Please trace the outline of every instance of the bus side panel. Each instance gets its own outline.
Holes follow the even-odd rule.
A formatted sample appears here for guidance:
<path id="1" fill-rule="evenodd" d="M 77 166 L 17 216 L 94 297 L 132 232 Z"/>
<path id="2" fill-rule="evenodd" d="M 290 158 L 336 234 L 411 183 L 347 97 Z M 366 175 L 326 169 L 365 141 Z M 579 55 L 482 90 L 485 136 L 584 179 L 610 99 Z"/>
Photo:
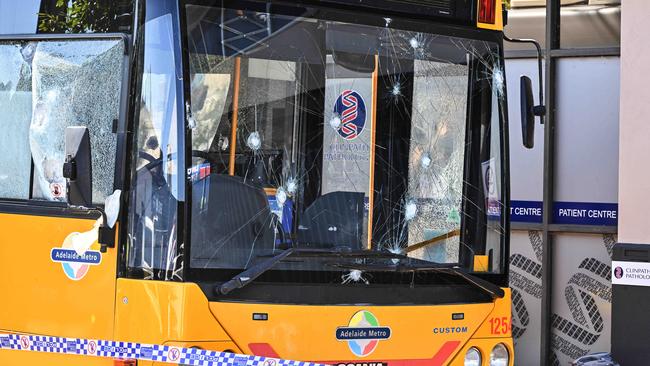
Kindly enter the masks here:
<path id="1" fill-rule="evenodd" d="M 52 249 L 61 248 L 66 238 L 73 233 L 90 231 L 96 220 L 0 213 L 0 292 L 0 332 L 14 332 L 75 338 L 113 339 L 113 327 L 116 272 L 116 249 L 100 254 L 101 263 L 85 266 L 75 263 L 65 266 L 60 262 L 52 261 Z M 60 359 L 65 365 L 79 364 L 110 364 L 112 360 L 58 355 L 19 351 L 0 351 L 0 365 L 27 364 L 44 364 L 53 365 Z M 95 242 L 90 249 L 99 253 L 99 245 Z"/>
<path id="2" fill-rule="evenodd" d="M 198 286 L 193 283 L 188 283 L 142 280 L 120 278 L 117 282 L 117 290 L 116 325 L 115 336 L 116 340 L 155 344 L 173 344 L 185 347 L 199 346 L 199 342 L 213 341 L 213 346 L 231 348 L 215 349 L 220 351 L 227 349 L 234 351 L 240 351 L 232 348 L 232 341 L 219 322 L 213 316 L 207 298 Z M 204 343 L 201 348 L 210 349 Z"/>

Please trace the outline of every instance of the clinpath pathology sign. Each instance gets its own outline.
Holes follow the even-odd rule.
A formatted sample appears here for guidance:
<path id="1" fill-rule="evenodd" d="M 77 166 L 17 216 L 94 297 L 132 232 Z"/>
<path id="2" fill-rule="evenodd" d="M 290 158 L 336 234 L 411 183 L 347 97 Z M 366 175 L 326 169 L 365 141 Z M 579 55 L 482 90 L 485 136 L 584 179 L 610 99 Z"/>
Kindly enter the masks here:
<path id="1" fill-rule="evenodd" d="M 621 285 L 644 286 L 650 286 L 650 263 L 642 262 L 612 261 L 612 284 Z"/>

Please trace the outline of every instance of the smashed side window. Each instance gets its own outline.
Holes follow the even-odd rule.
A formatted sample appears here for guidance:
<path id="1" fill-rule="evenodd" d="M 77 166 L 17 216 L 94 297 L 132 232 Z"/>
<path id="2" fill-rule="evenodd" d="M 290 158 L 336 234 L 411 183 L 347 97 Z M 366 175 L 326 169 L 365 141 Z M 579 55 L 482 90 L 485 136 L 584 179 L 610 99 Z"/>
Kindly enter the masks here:
<path id="1" fill-rule="evenodd" d="M 0 198 L 29 199 L 29 190 L 31 159 L 28 136 L 32 110 L 31 79 L 31 71 L 29 65 L 24 59 L 22 51 L 23 45 L 15 43 L 0 44 L 0 123 L 3 133 L 0 133 Z"/>
<path id="2" fill-rule="evenodd" d="M 113 121 L 119 118 L 119 112 L 124 46 L 122 40 L 40 42 L 33 45 L 32 73 L 33 93 L 33 113 L 30 128 L 30 144 L 34 165 L 34 184 L 33 198 L 64 201 L 66 193 L 60 194 L 57 187 L 65 186 L 65 180 L 62 176 L 62 165 L 65 160 L 64 151 L 64 131 L 67 126 L 85 126 L 89 128 L 92 153 L 93 179 L 93 202 L 100 203 L 113 191 L 113 184 L 116 146 L 116 138 L 112 131 Z"/>
<path id="3" fill-rule="evenodd" d="M 7 159 L 0 167 L 0 181 L 9 181 L 1 195 L 10 198 L 29 198 L 53 201 L 65 201 L 65 180 L 61 174 L 64 160 L 64 131 L 67 126 L 87 126 L 90 132 L 93 170 L 93 202 L 100 203 L 113 191 L 116 139 L 112 131 L 113 121 L 119 117 L 119 108 L 122 79 L 124 45 L 121 39 L 99 40 L 48 40 L 0 44 L 0 67 L 4 80 L 0 81 L 0 108 L 2 112 L 2 127 L 10 133 L 1 135 L 3 153 L 1 159 Z M 32 188 L 28 183 L 33 162 Z"/>

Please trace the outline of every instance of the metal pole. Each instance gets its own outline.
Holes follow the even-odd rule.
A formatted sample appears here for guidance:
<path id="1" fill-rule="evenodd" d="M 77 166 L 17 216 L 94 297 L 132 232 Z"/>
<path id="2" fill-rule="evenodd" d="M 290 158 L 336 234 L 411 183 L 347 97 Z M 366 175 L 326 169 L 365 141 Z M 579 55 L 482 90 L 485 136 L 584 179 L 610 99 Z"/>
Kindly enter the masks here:
<path id="1" fill-rule="evenodd" d="M 369 201 L 368 222 L 367 249 L 372 250 L 372 244 L 373 223 L 374 205 L 374 189 L 375 167 L 375 151 L 376 135 L 377 105 L 378 103 L 377 94 L 379 67 L 379 56 L 377 53 L 374 57 L 374 63 L 375 67 L 371 77 L 372 79 L 372 101 L 373 109 L 372 107 L 371 125 L 370 159 L 369 174 L 369 189 L 368 193 Z"/>
<path id="2" fill-rule="evenodd" d="M 544 171 L 543 194 L 543 231 L 542 235 L 543 245 L 542 263 L 541 340 L 540 365 L 550 365 L 552 357 L 552 317 L 553 311 L 552 307 L 553 259 L 553 239 L 550 227 L 553 217 L 554 186 L 555 133 L 556 99 L 555 86 L 556 64 L 553 55 L 553 50 L 560 48 L 560 0 L 548 0 L 546 4 L 545 81 L 545 89 L 547 110 L 544 125 Z"/>
<path id="3" fill-rule="evenodd" d="M 233 107 L 231 127 L 230 152 L 229 161 L 229 175 L 234 176 L 235 172 L 236 145 L 237 141 L 238 118 L 239 108 L 240 81 L 241 65 L 241 57 L 235 57 L 234 62 L 234 78 L 233 85 L 234 83 L 233 100 Z"/>

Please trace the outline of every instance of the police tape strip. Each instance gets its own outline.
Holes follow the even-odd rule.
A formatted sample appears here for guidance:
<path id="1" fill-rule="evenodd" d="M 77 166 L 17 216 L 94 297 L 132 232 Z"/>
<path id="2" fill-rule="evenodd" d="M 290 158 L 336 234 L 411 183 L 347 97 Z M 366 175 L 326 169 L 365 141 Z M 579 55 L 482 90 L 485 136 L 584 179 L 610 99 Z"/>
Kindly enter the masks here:
<path id="1" fill-rule="evenodd" d="M 198 366 L 326 366 L 308 362 L 295 361 L 273 358 L 212 351 L 192 348 L 113 341 L 45 336 L 14 334 L 0 334 L 0 350 L 15 350 L 100 357 L 119 359 L 133 359 L 175 364 Z"/>

